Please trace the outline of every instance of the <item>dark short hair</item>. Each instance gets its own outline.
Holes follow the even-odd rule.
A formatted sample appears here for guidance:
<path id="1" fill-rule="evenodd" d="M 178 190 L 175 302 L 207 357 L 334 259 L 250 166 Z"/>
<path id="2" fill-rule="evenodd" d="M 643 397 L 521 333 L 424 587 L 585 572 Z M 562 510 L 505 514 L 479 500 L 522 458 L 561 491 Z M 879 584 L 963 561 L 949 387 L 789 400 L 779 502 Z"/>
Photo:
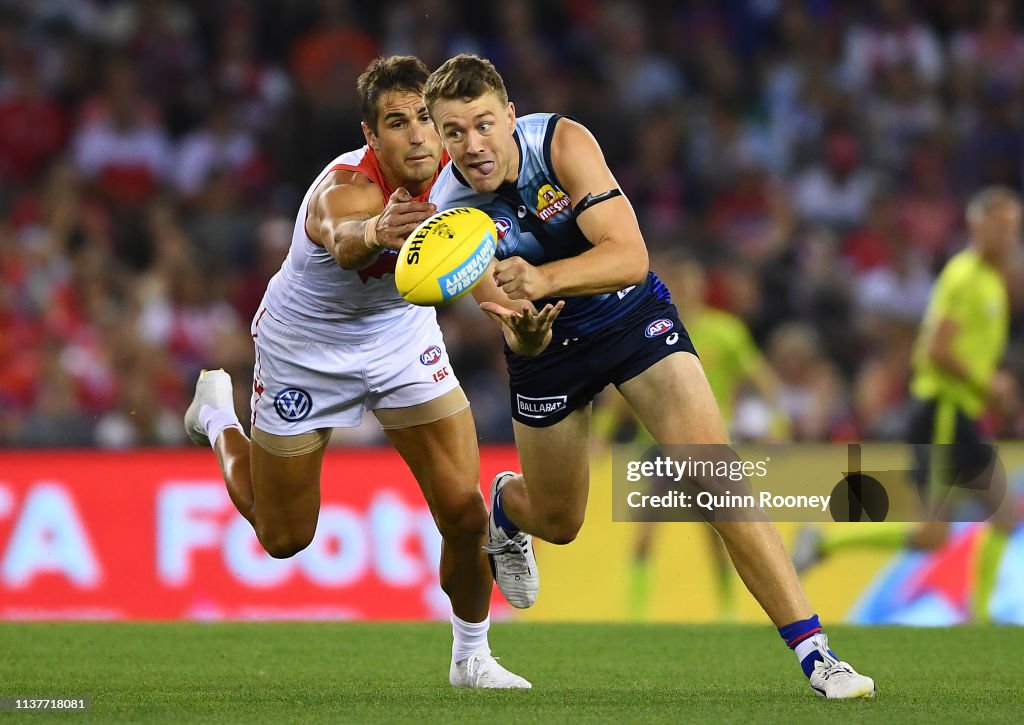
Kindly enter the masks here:
<path id="1" fill-rule="evenodd" d="M 492 63 L 488 60 L 472 54 L 460 54 L 448 60 L 430 75 L 423 90 L 428 110 L 439 100 L 473 100 L 482 96 L 488 92 L 493 92 L 503 105 L 508 103 L 508 94 L 502 78 Z"/>
<path id="2" fill-rule="evenodd" d="M 388 92 L 400 92 L 421 93 L 429 75 L 429 71 L 422 61 L 412 56 L 389 56 L 375 58 L 357 80 L 357 91 L 363 119 L 376 134 L 379 111 L 379 101 Z"/>

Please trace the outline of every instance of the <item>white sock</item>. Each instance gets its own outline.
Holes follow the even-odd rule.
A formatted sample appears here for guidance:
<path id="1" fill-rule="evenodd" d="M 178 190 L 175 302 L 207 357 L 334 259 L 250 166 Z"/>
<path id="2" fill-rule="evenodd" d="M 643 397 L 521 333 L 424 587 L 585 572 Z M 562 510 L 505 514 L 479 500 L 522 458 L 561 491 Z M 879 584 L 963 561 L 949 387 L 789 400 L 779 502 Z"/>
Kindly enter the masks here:
<path id="1" fill-rule="evenodd" d="M 233 409 L 229 408 L 215 408 L 205 403 L 201 408 L 199 414 L 199 422 L 203 427 L 211 443 L 211 447 L 215 446 L 217 438 L 226 428 L 236 428 L 241 431 L 242 427 Z"/>
<path id="2" fill-rule="evenodd" d="M 799 643 L 794 649 L 798 661 L 803 662 L 803 660 L 817 650 L 818 642 L 820 635 L 815 635 Z"/>
<path id="3" fill-rule="evenodd" d="M 479 623 L 465 622 L 452 613 L 451 620 L 453 631 L 453 639 L 452 660 L 457 663 L 465 659 L 483 646 L 489 655 L 488 633 L 490 621 L 489 616 Z"/>

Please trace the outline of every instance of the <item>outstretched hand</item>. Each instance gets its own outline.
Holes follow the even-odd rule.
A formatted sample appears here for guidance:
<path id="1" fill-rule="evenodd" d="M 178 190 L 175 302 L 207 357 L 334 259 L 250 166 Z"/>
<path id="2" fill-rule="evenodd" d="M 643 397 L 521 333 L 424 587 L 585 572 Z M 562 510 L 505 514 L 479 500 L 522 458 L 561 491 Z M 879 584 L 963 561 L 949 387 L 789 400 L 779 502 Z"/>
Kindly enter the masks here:
<path id="1" fill-rule="evenodd" d="M 400 187 L 391 194 L 382 213 L 376 218 L 375 235 L 378 244 L 383 248 L 399 250 L 406 239 L 418 225 L 436 212 L 436 206 L 432 203 L 416 201 L 404 187 Z"/>
<path id="2" fill-rule="evenodd" d="M 521 300 L 518 309 L 511 309 L 490 301 L 482 302 L 479 307 L 493 319 L 500 323 L 510 348 L 518 354 L 530 356 L 537 355 L 547 347 L 551 340 L 553 323 L 565 305 L 565 301 L 560 301 L 553 305 L 548 303 L 538 312 L 530 300 Z"/>

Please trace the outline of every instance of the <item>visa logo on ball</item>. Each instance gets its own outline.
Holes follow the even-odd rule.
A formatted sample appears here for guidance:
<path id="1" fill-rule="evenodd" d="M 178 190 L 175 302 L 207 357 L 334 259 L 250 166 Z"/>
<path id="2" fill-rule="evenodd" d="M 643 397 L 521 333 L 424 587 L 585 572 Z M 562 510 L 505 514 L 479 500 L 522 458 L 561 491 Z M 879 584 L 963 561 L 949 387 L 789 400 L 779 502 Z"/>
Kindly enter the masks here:
<path id="1" fill-rule="evenodd" d="M 433 345 L 424 351 L 419 357 L 421 364 L 426 365 L 434 365 L 442 358 L 442 351 L 437 345 Z"/>
<path id="2" fill-rule="evenodd" d="M 650 323 L 646 328 L 645 335 L 648 338 L 653 338 L 664 334 L 673 328 L 673 323 L 670 319 L 661 318 Z"/>

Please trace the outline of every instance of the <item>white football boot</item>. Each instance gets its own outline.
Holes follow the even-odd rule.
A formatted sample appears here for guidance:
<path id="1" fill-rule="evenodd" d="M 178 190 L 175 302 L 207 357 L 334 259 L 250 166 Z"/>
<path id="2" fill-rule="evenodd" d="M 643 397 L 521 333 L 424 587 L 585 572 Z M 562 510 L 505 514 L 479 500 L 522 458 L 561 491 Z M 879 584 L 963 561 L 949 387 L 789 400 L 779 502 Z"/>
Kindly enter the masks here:
<path id="1" fill-rule="evenodd" d="M 515 476 L 515 472 L 507 471 L 499 474 L 493 479 L 490 494 L 491 504 L 488 522 L 489 543 L 482 548 L 488 554 L 495 583 L 511 606 L 522 609 L 532 606 L 536 601 L 539 591 L 539 575 L 531 535 L 521 530 L 510 537 L 495 521 L 494 506 L 496 497 L 510 477 Z"/>
<path id="2" fill-rule="evenodd" d="M 829 653 L 827 635 L 819 634 L 814 637 L 816 646 L 824 659 L 816 662 L 809 679 L 812 690 L 820 697 L 832 699 L 869 698 L 876 695 L 874 679 L 857 673 L 848 663 L 838 660 Z"/>
<path id="3" fill-rule="evenodd" d="M 190 440 L 197 445 L 209 446 L 210 442 L 206 432 L 199 420 L 200 412 L 203 405 L 209 405 L 214 408 L 234 409 L 232 383 L 229 374 L 222 369 L 216 370 L 202 370 L 196 384 L 196 390 L 193 400 L 186 412 L 184 419 L 185 430 Z"/>
<path id="4" fill-rule="evenodd" d="M 497 658 L 492 656 L 485 648 L 481 648 L 459 663 L 452 662 L 450 670 L 450 683 L 453 687 L 462 688 L 505 689 L 532 689 L 531 683 L 525 679 L 509 671 L 497 662 Z"/>

